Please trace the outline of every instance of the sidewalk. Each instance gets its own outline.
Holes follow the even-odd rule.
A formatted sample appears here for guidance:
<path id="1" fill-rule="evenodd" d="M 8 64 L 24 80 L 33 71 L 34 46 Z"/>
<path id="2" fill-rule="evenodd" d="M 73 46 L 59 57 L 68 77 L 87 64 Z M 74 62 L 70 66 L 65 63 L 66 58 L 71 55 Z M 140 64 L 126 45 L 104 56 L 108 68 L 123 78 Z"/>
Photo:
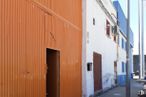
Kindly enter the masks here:
<path id="1" fill-rule="evenodd" d="M 125 88 L 126 87 L 117 87 L 113 89 L 108 91 L 108 92 L 101 94 L 103 95 L 97 96 L 95 97 L 126 97 Z M 138 97 L 137 94 L 137 93 L 141 88 L 142 90 L 143 85 L 142 87 L 142 84 L 135 82 L 137 81 L 132 80 L 131 83 L 131 97 Z"/>

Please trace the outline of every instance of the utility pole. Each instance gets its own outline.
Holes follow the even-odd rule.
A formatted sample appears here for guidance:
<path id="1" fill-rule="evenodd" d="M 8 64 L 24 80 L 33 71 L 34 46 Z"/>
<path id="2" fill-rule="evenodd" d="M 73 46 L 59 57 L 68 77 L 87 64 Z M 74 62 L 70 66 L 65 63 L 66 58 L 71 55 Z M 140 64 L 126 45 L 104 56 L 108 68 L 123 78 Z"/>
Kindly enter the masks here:
<path id="1" fill-rule="evenodd" d="M 138 4 L 139 2 L 138 6 L 139 10 L 138 9 L 139 13 L 138 11 L 139 15 L 139 72 L 140 70 L 139 74 L 139 78 L 142 79 L 144 78 L 145 74 L 145 69 L 144 54 L 144 29 L 143 24 L 144 26 L 143 17 L 143 0 L 138 0 Z"/>
<path id="2" fill-rule="evenodd" d="M 144 56 L 145 58 L 144 53 L 144 3 L 143 5 L 144 0 L 142 0 L 141 9 L 142 10 L 141 17 L 142 21 L 141 22 L 141 34 L 142 32 L 141 36 L 142 35 L 141 39 L 142 43 L 142 58 L 143 72 L 143 79 L 145 76 L 145 61 Z"/>
<path id="3" fill-rule="evenodd" d="M 141 39 L 140 26 L 141 22 L 140 24 L 140 18 L 141 14 L 140 16 L 141 11 L 140 13 L 141 8 L 140 10 L 141 0 L 138 0 L 138 40 L 139 50 L 138 48 L 139 52 L 139 79 L 142 79 L 142 65 L 140 60 L 141 58 L 141 51 L 140 53 L 141 49 L 140 51 L 141 47 L 141 40 L 139 39 Z"/>
<path id="4" fill-rule="evenodd" d="M 131 97 L 131 95 L 130 90 L 131 92 L 130 87 L 130 0 L 127 0 L 127 49 L 126 54 L 127 52 L 127 58 L 126 71 L 126 97 Z"/>

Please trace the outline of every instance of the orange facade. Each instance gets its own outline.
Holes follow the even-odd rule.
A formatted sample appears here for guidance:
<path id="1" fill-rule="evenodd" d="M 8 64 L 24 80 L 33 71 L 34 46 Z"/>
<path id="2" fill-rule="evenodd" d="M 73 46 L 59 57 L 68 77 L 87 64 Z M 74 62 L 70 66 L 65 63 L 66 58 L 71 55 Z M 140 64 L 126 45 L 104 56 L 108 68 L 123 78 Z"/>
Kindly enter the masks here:
<path id="1" fill-rule="evenodd" d="M 60 97 L 81 97 L 81 89 L 82 85 L 81 81 L 81 64 L 82 30 L 82 16 L 81 9 L 82 7 L 81 0 L 0 0 L 0 97 L 46 97 L 46 74 L 47 70 L 46 61 L 46 49 L 48 48 L 60 51 Z"/>

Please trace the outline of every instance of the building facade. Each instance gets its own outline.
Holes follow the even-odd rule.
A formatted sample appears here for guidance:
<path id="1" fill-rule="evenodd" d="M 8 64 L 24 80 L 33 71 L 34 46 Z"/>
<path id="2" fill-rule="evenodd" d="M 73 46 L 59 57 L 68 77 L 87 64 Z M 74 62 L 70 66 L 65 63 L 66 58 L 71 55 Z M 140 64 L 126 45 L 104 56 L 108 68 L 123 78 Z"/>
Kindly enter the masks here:
<path id="1" fill-rule="evenodd" d="M 127 59 L 126 58 L 127 42 L 127 19 L 124 13 L 122 8 L 121 7 L 120 3 L 118 1 L 114 1 L 113 3 L 117 12 L 117 17 L 119 29 L 119 52 L 118 56 L 119 54 L 119 58 L 118 61 L 119 59 L 119 64 L 120 64 L 118 68 L 119 73 L 118 74 L 118 84 L 123 85 L 121 86 L 125 85 L 126 79 L 126 63 Z M 132 75 L 133 71 L 133 45 L 134 47 L 133 33 L 130 27 L 130 33 L 129 31 L 130 35 L 130 57 L 129 55 L 130 59 L 130 72 Z"/>
<path id="2" fill-rule="evenodd" d="M 126 78 L 125 80 L 126 76 L 126 48 L 127 50 L 126 45 L 126 38 L 120 30 L 119 29 L 118 38 L 118 53 L 117 51 L 118 55 L 118 58 L 117 65 L 118 63 L 117 68 L 117 76 L 118 80 L 117 78 L 117 84 L 120 85 L 125 85 Z"/>
<path id="3" fill-rule="evenodd" d="M 135 73 L 139 73 L 139 55 L 133 55 L 133 72 Z M 144 57 L 145 60 L 145 64 L 146 62 L 146 55 L 144 56 L 145 58 Z M 145 71 L 146 69 L 146 63 L 145 65 Z"/>
<path id="4" fill-rule="evenodd" d="M 116 21 L 116 11 L 111 1 L 109 0 L 84 0 L 83 5 L 84 18 L 83 19 L 83 55 L 82 70 L 83 88 L 83 97 L 89 97 L 95 94 L 99 91 L 108 89 L 114 86 L 115 86 L 116 82 L 115 82 L 117 59 L 117 44 L 118 40 L 116 32 L 115 34 L 114 31 L 114 27 L 118 26 L 117 25 Z"/>
<path id="5" fill-rule="evenodd" d="M 83 86 L 82 89 L 83 93 L 83 97 L 89 97 L 101 91 L 104 91 L 116 85 L 125 85 L 126 77 L 126 62 L 127 38 L 127 33 L 126 28 L 127 20 L 120 5 L 117 0 L 114 4 L 111 0 L 84 0 L 83 3 L 83 46 L 82 53 L 83 51 L 82 58 L 82 77 L 83 83 L 82 81 Z M 130 30 L 130 61 L 131 59 L 130 64 L 131 68 L 133 68 L 132 53 L 133 43 L 133 33 L 131 29 Z M 131 73 L 133 73 L 133 69 L 131 69 Z"/>
<path id="6" fill-rule="evenodd" d="M 82 95 L 81 59 L 82 41 L 82 0 L 0 0 L 0 97 L 81 97 Z"/>

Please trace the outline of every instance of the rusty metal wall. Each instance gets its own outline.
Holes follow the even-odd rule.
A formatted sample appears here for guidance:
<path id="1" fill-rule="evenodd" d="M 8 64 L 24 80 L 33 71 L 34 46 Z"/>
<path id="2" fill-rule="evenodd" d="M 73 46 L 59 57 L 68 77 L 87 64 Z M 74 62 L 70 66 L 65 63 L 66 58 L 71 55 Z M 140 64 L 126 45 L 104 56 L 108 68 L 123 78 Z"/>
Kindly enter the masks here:
<path id="1" fill-rule="evenodd" d="M 45 97 L 46 91 L 46 48 L 51 48 L 60 51 L 60 62 L 61 60 L 60 67 L 60 97 L 81 97 L 81 65 L 82 29 L 81 0 L 0 0 L 0 97 Z"/>

